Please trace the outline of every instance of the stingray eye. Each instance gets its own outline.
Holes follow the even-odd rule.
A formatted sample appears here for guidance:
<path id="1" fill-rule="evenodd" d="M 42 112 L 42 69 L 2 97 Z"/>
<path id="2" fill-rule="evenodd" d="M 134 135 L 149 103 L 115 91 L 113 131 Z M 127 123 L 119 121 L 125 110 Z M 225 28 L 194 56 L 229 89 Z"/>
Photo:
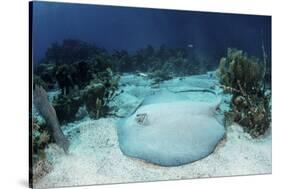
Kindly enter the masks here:
<path id="1" fill-rule="evenodd" d="M 215 110 L 220 112 L 221 110 L 219 106 L 218 107 L 217 106 Z"/>
<path id="2" fill-rule="evenodd" d="M 147 113 L 139 113 L 141 114 L 137 114 L 135 120 L 139 125 L 147 125 L 148 122 L 147 121 L 148 118 Z"/>

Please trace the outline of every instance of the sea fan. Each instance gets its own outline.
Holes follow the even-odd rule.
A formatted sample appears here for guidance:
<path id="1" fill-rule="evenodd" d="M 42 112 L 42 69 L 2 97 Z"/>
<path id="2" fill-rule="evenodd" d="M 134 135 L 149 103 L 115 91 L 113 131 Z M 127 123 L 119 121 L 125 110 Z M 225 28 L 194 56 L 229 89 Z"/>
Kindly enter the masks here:
<path id="1" fill-rule="evenodd" d="M 45 119 L 47 124 L 52 132 L 51 134 L 52 134 L 57 144 L 64 149 L 65 152 L 67 152 L 69 146 L 69 142 L 65 136 L 64 135 L 60 127 L 57 116 L 55 110 L 49 102 L 48 100 L 46 91 L 43 88 L 43 87 L 35 85 L 35 87 L 33 93 L 33 101 L 35 106 L 40 113 L 44 118 Z"/>

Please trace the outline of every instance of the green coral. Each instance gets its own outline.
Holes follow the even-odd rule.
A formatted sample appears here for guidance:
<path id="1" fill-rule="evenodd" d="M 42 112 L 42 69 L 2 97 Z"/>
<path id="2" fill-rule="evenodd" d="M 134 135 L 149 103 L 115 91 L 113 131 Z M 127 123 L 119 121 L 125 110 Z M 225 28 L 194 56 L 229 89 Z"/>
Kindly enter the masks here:
<path id="1" fill-rule="evenodd" d="M 45 80 L 44 82 L 41 77 L 35 74 L 33 76 L 33 87 L 34 89 L 35 85 L 41 86 L 45 89 L 49 88 L 48 87 L 46 83 L 45 84 Z"/>
<path id="2" fill-rule="evenodd" d="M 248 55 L 241 50 L 233 49 L 228 48 L 226 57 L 221 58 L 219 67 L 218 72 L 219 79 L 222 86 L 225 91 L 232 94 L 231 106 L 231 110 L 225 113 L 225 117 L 227 124 L 231 124 L 232 122 L 236 122 L 243 126 L 244 130 L 251 134 L 254 138 L 263 134 L 264 134 L 269 127 L 271 122 L 270 94 L 271 93 L 266 93 L 264 86 L 264 79 L 265 65 L 256 58 L 252 57 L 248 57 Z"/>
<path id="3" fill-rule="evenodd" d="M 78 96 L 63 95 L 59 95 L 58 97 L 54 99 L 52 104 L 55 110 L 60 123 L 64 123 L 75 120 L 75 116 L 79 109 L 79 108 L 82 104 L 81 98 Z"/>
<path id="4" fill-rule="evenodd" d="M 34 154 L 33 159 L 35 162 L 41 159 L 42 152 L 46 146 L 51 140 L 49 133 L 48 129 L 47 131 L 46 123 L 44 122 L 39 122 L 37 118 L 34 117 L 32 120 L 32 138 L 33 156 Z"/>
<path id="5" fill-rule="evenodd" d="M 51 136 L 49 130 L 47 129 L 45 121 L 41 121 L 37 118 L 40 118 L 35 116 L 32 119 L 31 125 L 32 133 L 32 167 L 30 167 L 32 171 L 32 178 L 31 178 L 34 183 L 51 171 L 52 167 L 52 164 L 47 160 L 45 152 L 45 149 L 49 143 L 54 142 L 54 140 Z"/>
<path id="6" fill-rule="evenodd" d="M 101 117 L 107 115 L 105 114 L 109 111 L 108 102 L 114 97 L 116 93 L 115 93 L 118 87 L 119 76 L 118 75 L 114 75 L 111 69 L 107 68 L 104 72 L 97 73 L 97 75 L 91 80 L 90 84 L 85 87 L 82 91 L 82 95 L 83 103 L 85 104 L 90 116 L 95 118 L 97 119 Z"/>
<path id="7" fill-rule="evenodd" d="M 34 68 L 34 75 L 33 81 L 35 84 L 39 84 L 39 85 L 44 87 L 47 90 L 54 89 L 55 87 L 56 82 L 55 75 L 56 66 L 54 64 L 50 64 L 45 62 L 43 62 L 38 65 L 35 65 Z"/>
<path id="8" fill-rule="evenodd" d="M 247 54 L 240 50 L 228 48 L 227 57 L 221 58 L 220 63 L 219 69 L 220 83 L 223 85 L 231 87 L 240 90 L 239 82 L 243 90 L 248 94 L 261 94 L 262 90 L 264 71 L 264 67 L 262 63 L 257 59 L 252 57 L 248 57 Z"/>
<path id="9" fill-rule="evenodd" d="M 93 82 L 88 85 L 88 87 L 87 85 L 83 91 L 83 100 L 86 106 L 86 108 L 90 116 L 96 118 L 104 115 L 104 112 L 102 112 L 101 104 L 104 104 L 104 100 L 103 100 L 105 93 L 106 88 L 105 87 L 102 83 L 95 82 Z M 98 104 L 97 105 L 97 101 L 102 101 Z"/>
<path id="10" fill-rule="evenodd" d="M 172 67 L 170 63 L 165 63 L 161 70 L 157 69 L 156 69 L 149 74 L 149 77 L 153 79 L 153 84 L 158 84 L 163 81 L 168 80 L 173 78 L 173 74 L 171 73 L 173 73 L 171 69 L 172 69 Z"/>
<path id="11" fill-rule="evenodd" d="M 118 87 L 119 76 L 112 71 L 110 67 L 106 67 L 94 66 L 100 63 L 101 59 L 97 60 L 99 61 L 93 60 L 86 62 L 83 61 L 76 64 L 66 65 L 60 65 L 58 71 L 58 75 L 61 77 L 57 77 L 61 89 L 61 93 L 58 97 L 54 99 L 53 104 L 60 122 L 68 122 L 76 120 L 76 114 L 81 106 L 85 105 L 87 111 L 90 116 L 97 119 L 103 116 L 105 116 L 109 109 L 107 105 L 109 100 L 115 95 L 115 92 Z M 84 74 L 80 73 L 83 72 Z"/>
<path id="12" fill-rule="evenodd" d="M 158 82 L 170 79 L 175 76 L 182 76 L 198 74 L 206 73 L 207 69 L 211 70 L 210 61 L 204 58 L 194 49 L 177 48 L 173 48 L 162 45 L 158 48 L 155 48 L 150 45 L 146 47 L 138 50 L 134 53 L 130 54 L 126 51 L 123 50 L 119 51 L 115 51 L 112 55 L 111 61 L 114 62 L 113 66 L 116 71 L 123 72 L 143 72 L 149 74 L 154 79 Z M 170 77 L 163 77 L 167 73 Z"/>

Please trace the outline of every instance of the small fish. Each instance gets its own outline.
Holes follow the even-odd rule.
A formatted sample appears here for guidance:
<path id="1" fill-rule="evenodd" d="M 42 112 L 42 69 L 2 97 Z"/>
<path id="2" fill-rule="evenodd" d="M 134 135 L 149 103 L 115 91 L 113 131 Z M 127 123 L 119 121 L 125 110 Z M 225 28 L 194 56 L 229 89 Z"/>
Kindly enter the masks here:
<path id="1" fill-rule="evenodd" d="M 188 44 L 187 47 L 190 48 L 194 48 L 194 45 L 192 44 Z"/>
<path id="2" fill-rule="evenodd" d="M 141 72 L 137 74 L 142 77 L 147 77 L 148 75 L 144 73 Z"/>

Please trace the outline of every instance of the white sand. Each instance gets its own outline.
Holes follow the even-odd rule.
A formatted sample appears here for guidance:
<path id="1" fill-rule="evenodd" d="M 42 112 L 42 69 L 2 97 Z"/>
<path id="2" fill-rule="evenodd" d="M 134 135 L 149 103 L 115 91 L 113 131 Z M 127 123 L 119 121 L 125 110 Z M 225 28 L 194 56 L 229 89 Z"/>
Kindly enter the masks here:
<path id="1" fill-rule="evenodd" d="M 95 120 L 86 120 L 68 125 L 64 131 L 70 135 L 71 141 L 70 152 L 68 156 L 53 146 L 47 150 L 48 157 L 53 161 L 54 170 L 35 184 L 36 188 L 83 185 L 132 182 L 195 178 L 226 176 L 271 173 L 271 134 L 270 132 L 261 139 L 253 139 L 247 134 L 237 124 L 227 128 L 226 137 L 217 147 L 214 153 L 203 159 L 192 163 L 177 167 L 163 167 L 155 165 L 136 159 L 130 158 L 122 154 L 119 147 L 116 129 L 115 120 L 110 118 Z M 154 92 L 166 90 L 169 88 L 175 90 L 183 90 L 197 88 L 205 88 L 213 87 L 216 81 L 210 79 L 207 75 L 188 77 L 181 79 L 175 79 L 167 81 L 160 85 L 160 88 L 152 89 L 149 85 L 150 81 L 144 78 L 128 75 L 121 78 L 122 88 L 124 91 L 112 104 L 120 107 L 119 114 L 126 115 L 134 109 L 141 101 L 146 96 Z M 206 93 L 203 94 L 196 93 L 186 96 L 191 100 L 208 101 L 213 97 Z M 229 96 L 223 95 L 223 103 L 220 108 L 224 111 L 228 109 Z M 80 133 L 75 132 L 80 129 Z M 74 128 L 73 132 L 70 128 Z"/>
<path id="2" fill-rule="evenodd" d="M 130 182 L 193 178 L 211 177 L 271 173 L 271 135 L 269 134 L 261 139 L 251 139 L 248 134 L 244 133 L 238 125 L 233 125 L 227 129 L 227 135 L 226 140 L 222 141 L 216 149 L 214 153 L 203 159 L 190 164 L 177 167 L 162 167 L 124 156 L 118 146 L 118 142 L 115 124 L 113 119 L 108 118 L 95 121 L 89 121 L 81 123 L 79 137 L 72 141 L 69 155 L 64 155 L 53 148 L 48 149 L 48 153 L 52 153 L 52 157 L 54 157 L 54 170 L 38 182 L 35 186 L 37 188 L 83 185 Z"/>

